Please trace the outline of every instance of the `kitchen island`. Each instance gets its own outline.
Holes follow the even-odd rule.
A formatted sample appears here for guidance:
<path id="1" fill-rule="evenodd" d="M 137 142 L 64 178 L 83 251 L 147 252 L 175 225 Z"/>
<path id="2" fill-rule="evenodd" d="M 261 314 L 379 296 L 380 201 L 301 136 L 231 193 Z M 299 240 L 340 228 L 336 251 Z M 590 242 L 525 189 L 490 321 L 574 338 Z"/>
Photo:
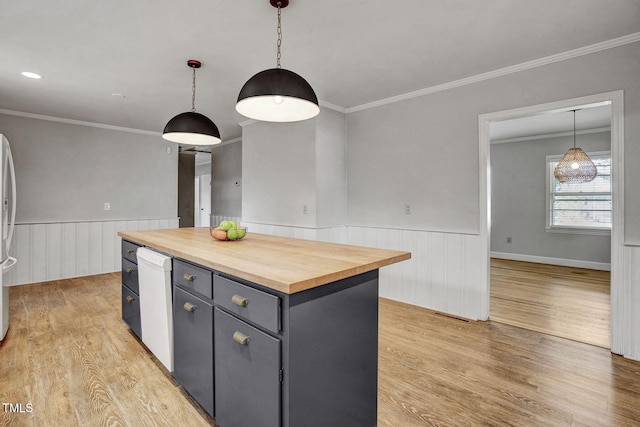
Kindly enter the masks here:
<path id="1" fill-rule="evenodd" d="M 208 227 L 120 232 L 123 244 L 123 319 L 129 298 L 125 300 L 126 278 L 135 273 L 135 259 L 130 256 L 136 247 L 144 246 L 173 256 L 173 288 L 174 376 L 216 420 L 220 426 L 325 426 L 329 425 L 374 426 L 377 420 L 378 269 L 410 258 L 409 252 L 362 247 L 249 233 L 243 240 L 221 242 L 210 238 Z"/>

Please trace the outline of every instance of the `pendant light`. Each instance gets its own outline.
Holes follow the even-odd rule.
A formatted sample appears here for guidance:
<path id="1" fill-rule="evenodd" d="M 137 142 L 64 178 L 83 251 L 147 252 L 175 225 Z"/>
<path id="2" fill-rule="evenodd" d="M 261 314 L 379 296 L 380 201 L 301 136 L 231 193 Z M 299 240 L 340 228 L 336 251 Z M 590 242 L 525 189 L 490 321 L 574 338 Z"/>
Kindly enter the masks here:
<path id="1" fill-rule="evenodd" d="M 554 170 L 554 175 L 556 179 L 562 183 L 583 183 L 592 181 L 597 176 L 597 168 L 585 152 L 580 148 L 576 148 L 576 127 L 575 122 L 576 110 L 573 110 L 573 148 L 570 148 L 557 165 Z"/>
<path id="2" fill-rule="evenodd" d="M 162 135 L 164 139 L 174 142 L 187 145 L 213 145 L 221 142 L 220 133 L 216 125 L 210 119 L 203 115 L 196 112 L 195 106 L 196 84 L 195 70 L 201 67 L 201 63 L 196 60 L 188 60 L 187 65 L 193 70 L 192 75 L 192 107 L 191 111 L 179 114 L 172 118 L 166 125 Z"/>
<path id="3" fill-rule="evenodd" d="M 269 0 L 271 5 L 278 9 L 277 42 L 277 67 L 259 72 L 249 79 L 240 91 L 235 109 L 241 114 L 256 120 L 274 122 L 290 122 L 306 120 L 315 117 L 320 111 L 316 95 L 309 83 L 302 76 L 280 67 L 282 34 L 281 25 L 281 9 L 288 6 L 290 0 Z"/>

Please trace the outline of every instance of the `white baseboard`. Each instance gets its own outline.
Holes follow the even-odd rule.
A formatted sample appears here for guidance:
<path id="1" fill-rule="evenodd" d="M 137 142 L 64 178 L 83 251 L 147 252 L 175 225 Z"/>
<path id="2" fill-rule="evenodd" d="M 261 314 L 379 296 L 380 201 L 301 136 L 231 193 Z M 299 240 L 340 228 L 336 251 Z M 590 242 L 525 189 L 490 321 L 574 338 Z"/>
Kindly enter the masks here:
<path id="1" fill-rule="evenodd" d="M 489 255 L 493 258 L 496 258 L 537 263 L 556 265 L 572 267 L 607 271 L 611 271 L 611 264 L 609 263 L 595 262 L 569 259 L 546 257 L 522 254 L 495 252 L 491 251 Z"/>

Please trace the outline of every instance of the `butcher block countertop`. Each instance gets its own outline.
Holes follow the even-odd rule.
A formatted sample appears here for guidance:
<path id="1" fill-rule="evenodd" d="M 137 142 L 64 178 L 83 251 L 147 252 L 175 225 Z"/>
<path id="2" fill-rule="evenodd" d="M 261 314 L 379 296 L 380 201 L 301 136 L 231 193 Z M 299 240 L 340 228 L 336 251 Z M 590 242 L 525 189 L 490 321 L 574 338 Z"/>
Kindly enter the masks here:
<path id="1" fill-rule="evenodd" d="M 209 268 L 241 278 L 287 294 L 291 294 L 316 287 L 412 258 L 410 252 L 372 248 L 282 237 L 248 232 L 244 239 L 235 241 L 217 241 L 210 236 L 208 227 L 137 231 L 122 231 L 118 233 L 123 239 L 155 249 Z"/>

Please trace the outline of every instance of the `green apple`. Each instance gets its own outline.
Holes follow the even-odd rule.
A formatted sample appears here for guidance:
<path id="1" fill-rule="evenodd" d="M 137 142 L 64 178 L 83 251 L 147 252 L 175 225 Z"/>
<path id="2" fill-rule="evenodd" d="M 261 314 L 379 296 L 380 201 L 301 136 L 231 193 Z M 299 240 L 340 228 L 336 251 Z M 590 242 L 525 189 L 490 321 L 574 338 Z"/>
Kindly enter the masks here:
<path id="1" fill-rule="evenodd" d="M 227 231 L 232 228 L 232 224 L 230 221 L 224 220 L 225 221 L 221 221 L 219 225 L 219 228 L 224 231 Z"/>
<path id="2" fill-rule="evenodd" d="M 238 239 L 242 239 L 246 234 L 246 229 L 244 228 L 238 228 L 237 231 L 237 237 Z"/>
<path id="3" fill-rule="evenodd" d="M 228 221 L 231 225 L 230 229 L 231 228 L 237 228 L 237 223 L 235 221 L 229 220 L 231 221 Z"/>
<path id="4" fill-rule="evenodd" d="M 238 229 L 236 228 L 230 228 L 227 232 L 227 238 L 230 240 L 236 240 L 239 238 L 238 235 Z"/>

